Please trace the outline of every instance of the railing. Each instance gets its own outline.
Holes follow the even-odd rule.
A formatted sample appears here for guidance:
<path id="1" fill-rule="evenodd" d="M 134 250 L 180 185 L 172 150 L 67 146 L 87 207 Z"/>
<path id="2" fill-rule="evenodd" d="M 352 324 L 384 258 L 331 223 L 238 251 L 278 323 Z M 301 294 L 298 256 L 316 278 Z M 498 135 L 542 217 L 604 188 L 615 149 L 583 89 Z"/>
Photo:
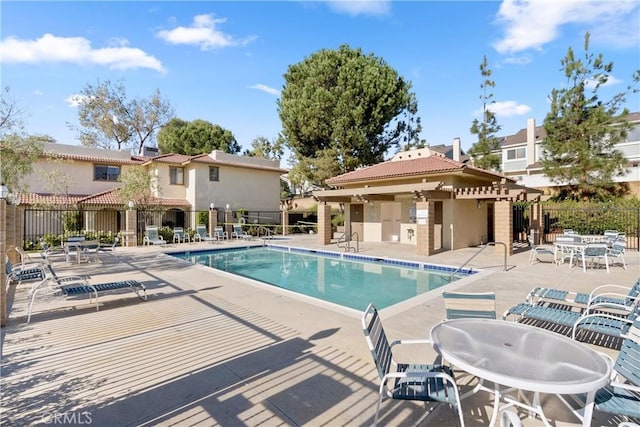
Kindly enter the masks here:
<path id="1" fill-rule="evenodd" d="M 346 233 L 343 233 L 341 237 L 339 238 L 337 242 L 337 246 L 338 248 L 342 248 L 346 252 L 353 250 L 354 254 L 359 252 L 359 236 L 357 232 L 353 232 L 350 236 L 349 240 L 346 239 Z M 354 235 L 355 237 L 356 247 L 350 245 L 353 240 Z M 341 246 L 341 243 L 346 243 L 345 245 Z"/>
<path id="2" fill-rule="evenodd" d="M 261 236 L 261 232 L 265 232 L 262 235 L 263 244 L 266 244 L 267 240 L 272 240 L 272 236 L 271 231 L 269 228 L 262 226 L 257 229 L 257 237 L 260 238 Z"/>
<path id="3" fill-rule="evenodd" d="M 449 276 L 449 281 L 472 260 L 488 247 L 490 246 L 494 246 L 498 244 L 502 245 L 504 248 L 504 271 L 507 271 L 507 245 L 503 242 L 490 242 L 480 248 L 476 253 L 467 260 L 459 267 Z"/>

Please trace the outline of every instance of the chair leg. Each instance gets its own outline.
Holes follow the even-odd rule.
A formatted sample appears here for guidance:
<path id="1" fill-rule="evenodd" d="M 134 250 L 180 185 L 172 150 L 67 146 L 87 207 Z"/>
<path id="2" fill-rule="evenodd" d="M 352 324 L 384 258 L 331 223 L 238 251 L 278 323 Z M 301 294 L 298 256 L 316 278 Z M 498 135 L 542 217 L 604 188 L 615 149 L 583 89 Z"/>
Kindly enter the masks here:
<path id="1" fill-rule="evenodd" d="M 383 397 L 384 387 L 385 386 L 384 381 L 380 386 L 379 394 L 377 404 L 374 420 L 373 427 L 377 426 L 380 408 L 381 406 L 381 402 Z"/>

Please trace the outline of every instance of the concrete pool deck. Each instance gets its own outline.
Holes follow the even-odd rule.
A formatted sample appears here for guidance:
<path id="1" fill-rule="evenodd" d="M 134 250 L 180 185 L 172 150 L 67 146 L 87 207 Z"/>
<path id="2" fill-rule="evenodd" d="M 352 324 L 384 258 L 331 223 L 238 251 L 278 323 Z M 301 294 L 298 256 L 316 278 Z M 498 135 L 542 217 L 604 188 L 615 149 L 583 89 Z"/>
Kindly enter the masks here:
<path id="1" fill-rule="evenodd" d="M 143 303 L 130 291 L 101 296 L 100 312 L 85 299 L 41 298 L 36 302 L 30 325 L 25 322 L 27 284 L 10 287 L 10 319 L 2 332 L 1 425 L 85 424 L 117 426 L 158 425 L 258 425 L 359 426 L 372 424 L 377 396 L 378 378 L 360 327 L 359 313 L 290 295 L 168 256 L 163 252 L 203 249 L 247 244 L 243 241 L 220 244 L 184 244 L 159 247 L 118 248 L 116 256 L 104 254 L 98 264 L 69 265 L 60 257 L 52 262 L 58 274 L 89 274 L 92 284 L 131 278 L 146 284 L 150 299 Z M 452 285 L 467 291 L 496 291 L 499 312 L 524 299 L 527 292 L 536 285 L 586 291 L 607 283 L 631 286 L 640 276 L 640 253 L 633 251 L 626 253 L 627 270 L 615 265 L 610 272 L 556 266 L 548 261 L 530 265 L 526 250 L 507 258 L 508 271 L 503 271 L 503 253 L 490 246 L 467 265 L 485 271 L 474 279 Z M 380 311 L 389 339 L 426 338 L 431 327 L 444 318 L 444 306 L 439 290 L 429 297 Z M 410 425 L 457 426 L 457 416 L 447 407 L 384 400 L 381 411 L 380 425 Z M 445 252 L 429 257 L 416 256 L 414 247 L 395 243 L 360 243 L 360 254 L 458 266 L 478 252 L 477 247 Z M 480 393 L 462 402 L 467 427 L 487 425 L 491 413 L 490 396 Z M 542 396 L 545 412 L 555 426 L 573 426 L 581 424 L 554 396 Z M 339 252 L 335 245 L 317 245 L 316 236 L 298 236 L 273 243 Z M 596 411 L 592 426 L 615 426 L 622 420 Z M 426 347 L 417 354 L 400 354 L 400 359 L 432 360 L 436 353 Z M 540 426 L 542 422 L 522 414 L 524 426 Z M 594 347 L 614 356 L 614 350 Z"/>

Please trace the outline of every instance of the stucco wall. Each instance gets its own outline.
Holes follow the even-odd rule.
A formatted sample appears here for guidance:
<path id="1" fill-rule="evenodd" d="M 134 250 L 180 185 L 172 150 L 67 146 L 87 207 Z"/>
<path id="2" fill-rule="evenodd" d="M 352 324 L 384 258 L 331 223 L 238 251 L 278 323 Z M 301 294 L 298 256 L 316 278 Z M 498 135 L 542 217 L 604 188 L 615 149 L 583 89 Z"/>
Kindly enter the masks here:
<path id="1" fill-rule="evenodd" d="M 227 203 L 231 204 L 231 209 L 235 211 L 239 209 L 270 211 L 277 211 L 281 208 L 279 204 L 280 196 L 280 173 L 276 171 L 269 171 L 257 169 L 241 168 L 224 165 L 219 165 L 219 182 L 209 182 L 209 165 L 195 165 L 193 174 L 195 181 L 193 188 L 193 195 L 190 191 L 187 197 L 194 197 L 190 201 L 196 210 L 206 210 L 212 201 L 218 209 L 223 209 Z"/>
<path id="2" fill-rule="evenodd" d="M 52 161 L 42 158 L 33 164 L 33 172 L 29 175 L 22 178 L 20 183 L 28 185 L 27 191 L 37 193 L 63 194 L 67 192 L 70 194 L 79 194 L 88 195 L 103 192 L 120 186 L 121 182 L 105 181 L 98 181 L 94 180 L 94 162 L 74 160 L 60 160 Z M 126 165 L 120 165 L 122 174 L 125 170 L 132 166 Z M 96 164 L 108 164 L 108 162 L 96 162 Z M 54 178 L 55 184 L 49 181 Z"/>

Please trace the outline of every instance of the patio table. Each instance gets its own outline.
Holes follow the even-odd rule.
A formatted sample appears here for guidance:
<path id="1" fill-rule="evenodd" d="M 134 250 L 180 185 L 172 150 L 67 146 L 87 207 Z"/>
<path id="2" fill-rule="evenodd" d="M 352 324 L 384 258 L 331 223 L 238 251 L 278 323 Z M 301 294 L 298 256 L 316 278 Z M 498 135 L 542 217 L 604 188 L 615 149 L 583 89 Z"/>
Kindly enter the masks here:
<path id="1" fill-rule="evenodd" d="M 561 395 L 586 393 L 587 397 L 582 420 L 582 426 L 590 426 L 595 392 L 608 383 L 612 368 L 610 362 L 601 354 L 578 342 L 556 333 L 524 324 L 490 319 L 455 319 L 442 322 L 434 326 L 430 332 L 434 348 L 446 361 L 484 381 L 491 381 L 495 389 L 483 388 L 494 394 L 494 406 L 490 424 L 494 425 L 499 412 L 513 406 L 519 406 L 539 415 L 545 425 L 550 426 L 541 407 L 539 393 L 545 393 Z M 532 402 L 523 402 L 505 393 L 516 389 L 520 398 L 526 401 L 523 391 L 533 392 Z M 501 391 L 500 385 L 511 389 Z M 501 398 L 506 402 L 500 407 Z"/>
<path id="2" fill-rule="evenodd" d="M 555 248 L 554 255 L 554 261 L 556 264 L 564 262 L 564 256 L 558 261 L 558 254 L 570 253 L 569 268 L 573 267 L 573 260 L 575 256 L 580 254 L 582 250 L 586 247 L 588 243 L 581 241 L 577 241 L 571 242 L 567 241 L 563 241 L 559 242 L 557 241 L 553 243 Z"/>

